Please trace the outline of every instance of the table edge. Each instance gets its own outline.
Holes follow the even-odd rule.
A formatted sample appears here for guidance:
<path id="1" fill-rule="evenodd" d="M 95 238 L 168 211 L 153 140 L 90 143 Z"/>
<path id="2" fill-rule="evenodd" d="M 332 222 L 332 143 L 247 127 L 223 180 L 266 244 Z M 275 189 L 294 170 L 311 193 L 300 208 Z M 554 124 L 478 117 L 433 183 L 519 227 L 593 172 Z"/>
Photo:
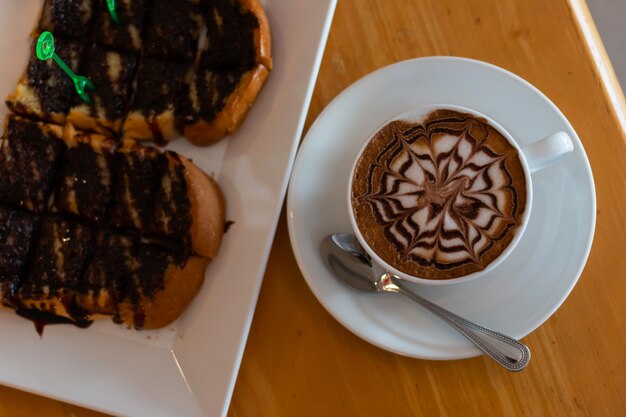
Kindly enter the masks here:
<path id="1" fill-rule="evenodd" d="M 594 73 L 598 79 L 610 105 L 611 116 L 616 120 L 623 134 L 623 139 L 626 140 L 626 99 L 621 85 L 618 80 L 611 62 L 590 12 L 586 0 L 567 0 L 568 7 L 578 30 L 578 34 L 586 48 L 587 52 L 591 59 Z"/>

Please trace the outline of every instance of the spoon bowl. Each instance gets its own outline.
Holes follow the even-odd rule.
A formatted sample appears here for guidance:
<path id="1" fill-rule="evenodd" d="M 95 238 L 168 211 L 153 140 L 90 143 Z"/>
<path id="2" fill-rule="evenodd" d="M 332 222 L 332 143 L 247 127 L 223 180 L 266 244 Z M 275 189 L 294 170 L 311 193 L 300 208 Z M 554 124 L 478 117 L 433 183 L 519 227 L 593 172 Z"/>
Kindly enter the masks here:
<path id="1" fill-rule="evenodd" d="M 345 284 L 355 289 L 363 291 L 376 291 L 376 287 L 375 283 L 376 279 L 371 260 L 368 255 L 356 250 L 358 243 L 354 235 L 344 234 L 332 234 L 322 241 L 321 250 L 326 263 L 333 273 Z"/>

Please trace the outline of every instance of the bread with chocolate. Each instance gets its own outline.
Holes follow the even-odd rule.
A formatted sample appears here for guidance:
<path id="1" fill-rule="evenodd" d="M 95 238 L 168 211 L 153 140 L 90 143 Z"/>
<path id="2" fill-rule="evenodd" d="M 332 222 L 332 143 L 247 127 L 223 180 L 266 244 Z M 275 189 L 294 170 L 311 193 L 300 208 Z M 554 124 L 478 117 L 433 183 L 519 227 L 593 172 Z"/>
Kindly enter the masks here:
<path id="1" fill-rule="evenodd" d="M 116 13 L 120 23 L 114 22 L 109 12 L 99 12 L 96 18 L 94 33 L 94 39 L 99 45 L 122 52 L 133 53 L 139 52 L 143 46 L 143 39 L 145 23 L 149 4 L 149 0 L 117 0 L 117 4 Z M 106 0 L 98 0 L 100 10 L 106 11 Z"/>
<path id="2" fill-rule="evenodd" d="M 31 248 L 31 244 L 34 235 L 38 228 L 39 221 L 38 216 L 34 214 L 12 209 L 0 204 L 0 301 L 5 307 L 16 308 L 19 303 L 17 292 L 21 285 L 21 281 L 28 262 L 28 258 Z"/>
<path id="3" fill-rule="evenodd" d="M 181 135 L 181 123 L 191 105 L 189 82 L 193 77 L 194 68 L 192 63 L 182 62 L 173 62 L 145 57 L 140 64 L 137 76 L 137 85 L 132 105 L 124 123 L 123 132 L 125 137 L 137 140 L 151 140 L 162 144 Z"/>
<path id="4" fill-rule="evenodd" d="M 204 146 L 212 144 L 233 133 L 243 121 L 268 77 L 272 67 L 271 40 L 269 25 L 264 10 L 257 0 L 221 0 L 217 1 L 200 1 L 206 27 L 206 39 L 202 45 L 197 65 L 183 62 L 169 62 L 162 57 L 167 54 L 144 59 L 138 73 L 135 99 L 123 128 L 124 134 L 137 140 L 150 140 L 158 142 L 165 142 L 183 135 L 194 144 Z"/>
<path id="5" fill-rule="evenodd" d="M 43 311 L 66 317 L 78 319 L 76 312 L 75 299 L 75 293 L 81 281 L 83 267 L 91 252 L 91 240 L 93 232 L 88 226 L 55 216 L 47 216 L 42 221 L 39 234 L 33 243 L 34 251 L 19 289 L 19 305 L 25 308 Z M 81 320 L 86 315 L 80 312 Z"/>
<path id="6" fill-rule="evenodd" d="M 140 232 L 145 232 L 147 226 L 151 219 L 153 199 L 161 182 L 160 173 L 164 172 L 167 159 L 158 149 L 141 145 L 134 141 L 126 139 L 120 144 L 115 155 L 114 166 L 115 175 L 113 181 L 113 198 L 110 215 L 110 222 L 115 228 L 136 230 Z"/>
<path id="7" fill-rule="evenodd" d="M 204 10 L 207 27 L 207 34 L 192 87 L 193 106 L 190 114 L 184 119 L 183 135 L 194 144 L 203 146 L 212 144 L 233 133 L 243 121 L 268 77 L 272 67 L 271 38 L 268 21 L 263 8 L 257 0 L 219 0 L 208 2 Z"/>
<path id="8" fill-rule="evenodd" d="M 88 93 L 93 103 L 83 102 L 77 95 L 72 81 L 52 59 L 40 61 L 33 52 L 26 72 L 18 84 L 16 91 L 7 98 L 7 104 L 13 112 L 35 119 L 60 124 L 69 121 L 80 129 L 138 140 L 150 140 L 161 144 L 184 135 L 196 145 L 210 145 L 233 133 L 242 122 L 267 79 L 272 68 L 271 36 L 267 16 L 258 0 L 121 0 L 117 2 L 117 14 L 121 23 L 115 23 L 107 10 L 105 0 L 46 0 L 40 21 L 33 35 L 37 36 L 43 30 L 50 30 L 56 35 L 55 50 L 75 73 L 86 76 L 96 88 Z"/>
<path id="9" fill-rule="evenodd" d="M 18 83 L 15 91 L 6 100 L 7 107 L 13 112 L 27 117 L 58 124 L 64 124 L 70 108 L 76 97 L 76 91 L 72 81 L 52 59 L 44 61 L 39 60 L 35 53 L 36 40 L 34 40 L 31 49 L 31 54 L 26 71 Z M 74 72 L 78 71 L 84 46 L 80 42 L 64 40 L 58 37 L 55 41 L 56 53 Z"/>
<path id="10" fill-rule="evenodd" d="M 258 0 L 207 0 L 203 8 L 207 27 L 207 33 L 206 40 L 201 47 L 200 63 L 202 67 L 216 69 L 251 68 L 257 65 L 263 65 L 268 71 L 272 69 L 271 36 L 268 20 L 264 10 Z"/>
<path id="11" fill-rule="evenodd" d="M 62 155 L 64 146 L 62 139 L 63 129 L 59 126 L 35 122 L 12 115 L 5 118 L 5 128 L 3 137 L 0 143 L 0 202 L 37 213 L 48 211 L 50 197 L 54 189 L 54 182 Z"/>
<path id="12" fill-rule="evenodd" d="M 107 208 L 111 200 L 111 186 L 113 173 L 112 163 L 116 142 L 105 136 L 75 131 L 72 125 L 67 125 L 64 134 L 64 141 L 66 145 L 63 164 L 59 170 L 56 183 L 56 189 L 52 206 L 52 211 L 78 217 L 86 221 L 96 224 L 101 224 L 106 220 Z"/>
<path id="13" fill-rule="evenodd" d="M 73 105 L 70 109 L 67 120 L 75 126 L 80 129 L 115 135 L 119 132 L 128 110 L 132 85 L 134 79 L 137 62 L 137 58 L 134 54 L 122 53 L 105 49 L 93 43 L 88 49 L 84 58 L 83 73 L 94 85 L 95 91 L 88 92 L 93 103 L 85 103 L 75 94 Z"/>
<path id="14" fill-rule="evenodd" d="M 145 52 L 146 56 L 162 58 L 168 60 L 193 60 L 196 55 L 201 30 L 204 25 L 204 21 L 201 10 L 195 2 L 187 0 L 176 1 L 166 0 L 155 0 L 149 14 L 145 39 Z"/>
<path id="15" fill-rule="evenodd" d="M 96 14 L 96 0 L 45 0 L 43 5 L 41 17 L 34 34 L 35 36 L 44 31 L 49 31 L 56 35 L 69 39 L 84 39 L 87 35 L 93 18 Z"/>
<path id="16" fill-rule="evenodd" d="M 200 146 L 206 146 L 217 142 L 226 136 L 233 134 L 242 122 L 264 84 L 269 74 L 267 68 L 262 65 L 257 65 L 250 69 L 215 70 L 203 69 L 198 71 L 196 80 L 193 86 L 197 100 L 192 117 L 186 117 L 188 122 L 184 124 L 183 134 L 191 142 Z"/>
<path id="17" fill-rule="evenodd" d="M 225 216 L 223 196 L 217 184 L 187 159 L 172 152 L 162 152 L 127 139 L 118 144 L 107 136 L 77 131 L 69 123 L 62 133 L 60 127 L 8 116 L 2 155 L 4 161 L 25 161 L 29 155 L 35 163 L 32 167 L 25 163 L 1 164 L 0 203 L 0 293 L 3 305 L 20 310 L 44 312 L 78 322 L 104 317 L 111 317 L 136 328 L 153 328 L 167 325 L 180 316 L 203 284 L 205 267 L 217 253 L 224 231 Z M 24 194 L 19 201 L 12 197 L 15 190 L 37 191 Z M 42 179 L 41 172 L 50 173 L 45 184 L 34 182 L 33 178 Z M 25 175 L 15 175 L 20 168 Z"/>

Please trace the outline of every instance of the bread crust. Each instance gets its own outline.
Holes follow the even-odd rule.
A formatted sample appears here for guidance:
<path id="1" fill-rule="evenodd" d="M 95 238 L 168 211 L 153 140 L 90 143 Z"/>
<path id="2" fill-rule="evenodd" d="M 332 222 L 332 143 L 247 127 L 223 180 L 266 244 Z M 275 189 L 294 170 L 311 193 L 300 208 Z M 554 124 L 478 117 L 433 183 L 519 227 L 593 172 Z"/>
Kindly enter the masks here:
<path id="1" fill-rule="evenodd" d="M 204 257 L 214 258 L 217 254 L 224 233 L 225 219 L 225 201 L 222 193 L 217 183 L 186 158 L 180 157 L 185 167 L 185 176 L 191 208 L 191 214 L 192 224 L 190 229 L 193 252 Z"/>
<path id="2" fill-rule="evenodd" d="M 197 294 L 204 282 L 205 270 L 211 260 L 202 257 L 191 256 L 183 268 L 173 265 L 167 270 L 163 290 L 159 291 L 152 297 L 142 297 L 136 305 L 128 301 L 124 301 L 118 305 L 118 313 L 121 320 L 129 326 L 136 326 L 135 319 L 135 312 L 140 311 L 145 317 L 142 329 L 154 329 L 166 326 L 179 318 L 182 313 Z"/>
<path id="3" fill-rule="evenodd" d="M 272 68 L 271 34 L 270 27 L 264 8 L 258 0 L 240 0 L 240 4 L 243 9 L 249 11 L 255 15 L 259 23 L 259 27 L 255 31 L 254 36 L 255 50 L 256 48 L 257 63 L 263 65 L 269 72 Z"/>
<path id="4" fill-rule="evenodd" d="M 139 311 L 146 316 L 141 329 L 157 329 L 168 325 L 178 319 L 198 293 L 204 281 L 206 267 L 208 266 L 210 259 L 197 256 L 191 256 L 182 268 L 173 264 L 168 268 L 164 281 L 164 288 L 151 297 L 142 297 L 136 304 L 126 300 L 116 305 L 107 291 L 101 291 L 97 294 L 51 294 L 41 298 L 20 298 L 20 304 L 25 308 L 49 312 L 62 317 L 73 319 L 67 309 L 66 304 L 62 301 L 63 297 L 75 297 L 76 305 L 90 313 L 88 320 L 110 319 L 113 315 L 117 313 L 122 322 L 131 327 L 135 327 L 135 312 Z"/>
<path id="5" fill-rule="evenodd" d="M 229 96 L 225 106 L 218 114 L 215 119 L 210 122 L 200 119 L 196 123 L 185 126 L 184 131 L 184 136 L 192 143 L 199 146 L 207 146 L 217 142 L 226 136 L 232 134 L 239 126 L 243 121 L 247 113 L 254 102 L 258 94 L 269 76 L 269 72 L 264 65 L 258 65 L 248 72 L 240 79 L 239 83 L 233 93 Z"/>

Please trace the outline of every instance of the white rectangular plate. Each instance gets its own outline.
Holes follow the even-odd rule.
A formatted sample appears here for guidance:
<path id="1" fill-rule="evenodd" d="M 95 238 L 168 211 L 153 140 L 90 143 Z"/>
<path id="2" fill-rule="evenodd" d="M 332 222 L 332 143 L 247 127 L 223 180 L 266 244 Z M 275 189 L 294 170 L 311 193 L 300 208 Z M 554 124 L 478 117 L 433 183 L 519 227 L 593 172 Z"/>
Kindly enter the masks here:
<path id="1" fill-rule="evenodd" d="M 235 222 L 226 235 L 218 257 L 207 269 L 206 280 L 199 294 L 178 322 L 158 331 L 133 331 L 106 321 L 98 322 L 86 330 L 65 326 L 47 326 L 41 339 L 31 323 L 6 310 L 0 312 L 0 383 L 112 414 L 132 416 L 218 416 L 227 412 L 248 333 L 299 138 L 302 130 L 337 0 L 265 0 L 265 5 L 273 35 L 274 70 L 243 125 L 234 136 L 211 148 L 197 148 L 180 139 L 169 147 L 192 159 L 208 173 L 216 177 L 226 195 L 227 219 Z M 1 0 L 0 8 L 0 97 L 4 98 L 13 90 L 26 65 L 30 41 L 28 36 L 36 21 L 42 1 L 28 0 Z M 2 105 L 0 117 L 4 117 L 6 110 Z"/>

